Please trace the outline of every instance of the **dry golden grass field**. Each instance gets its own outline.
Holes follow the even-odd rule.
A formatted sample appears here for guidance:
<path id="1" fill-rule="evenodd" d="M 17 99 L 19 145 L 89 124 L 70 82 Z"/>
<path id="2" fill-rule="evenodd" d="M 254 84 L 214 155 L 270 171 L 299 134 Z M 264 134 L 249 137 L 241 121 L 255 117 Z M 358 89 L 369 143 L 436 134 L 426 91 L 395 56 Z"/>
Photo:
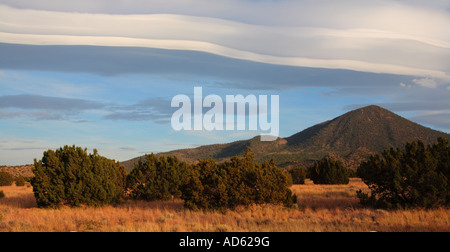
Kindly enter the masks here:
<path id="1" fill-rule="evenodd" d="M 182 201 L 154 202 L 129 201 L 117 206 L 110 206 L 98 208 L 80 208 L 40 209 L 36 207 L 36 203 L 30 186 L 20 187 L 13 186 L 7 187 L 0 187 L 0 191 L 4 191 L 6 197 L 0 199 L 0 232 L 68 232 L 72 231 L 121 232 L 235 232 L 352 232 L 382 231 L 395 232 L 399 231 L 450 232 L 450 209 L 390 211 L 366 209 L 359 206 L 355 191 L 359 189 L 367 190 L 365 184 L 358 179 L 352 179 L 349 185 L 329 186 L 315 185 L 308 181 L 306 185 L 297 185 L 292 188 L 298 197 L 298 207 L 290 209 L 279 206 L 256 206 L 229 211 L 224 213 L 220 212 L 189 211 L 184 209 Z"/>

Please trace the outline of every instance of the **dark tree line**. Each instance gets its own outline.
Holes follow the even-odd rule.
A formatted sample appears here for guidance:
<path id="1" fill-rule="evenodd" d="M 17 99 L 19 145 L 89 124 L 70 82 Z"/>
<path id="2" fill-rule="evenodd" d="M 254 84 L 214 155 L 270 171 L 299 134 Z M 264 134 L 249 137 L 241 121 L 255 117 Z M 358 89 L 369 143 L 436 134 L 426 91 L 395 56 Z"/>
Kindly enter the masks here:
<path id="1" fill-rule="evenodd" d="M 327 158 L 320 161 L 315 162 L 314 166 L 310 167 L 308 171 L 310 179 L 316 184 L 325 184 L 329 185 L 336 184 L 348 184 L 351 171 L 344 166 L 341 161 L 337 161 L 330 158 Z"/>
<path id="2" fill-rule="evenodd" d="M 358 195 L 363 205 L 379 208 L 398 209 L 422 207 L 427 208 L 432 208 L 450 205 L 450 148 L 448 140 L 444 138 L 439 138 L 437 144 L 426 146 L 420 141 L 415 141 L 411 143 L 407 143 L 403 149 L 399 148 L 385 151 L 380 155 L 371 156 L 367 162 L 361 164 L 358 170 L 358 174 L 369 187 L 371 191 L 370 195 L 359 191 Z"/>
<path id="3" fill-rule="evenodd" d="M 337 161 L 331 158 L 326 158 L 322 160 L 315 161 L 313 165 L 306 169 L 297 167 L 293 168 L 289 171 L 292 177 L 293 184 L 305 184 L 305 180 L 308 178 L 312 180 L 314 184 L 322 184 L 326 185 L 339 184 L 349 184 L 349 177 L 354 177 L 354 171 L 344 167 L 341 161 Z"/>
<path id="4" fill-rule="evenodd" d="M 291 175 L 293 183 L 294 184 L 296 185 L 305 184 L 305 181 L 307 177 L 307 173 L 305 169 L 304 168 L 296 167 L 294 168 L 293 168 L 289 171 Z"/>
<path id="5" fill-rule="evenodd" d="M 292 184 L 303 184 L 307 176 L 316 184 L 348 184 L 353 172 L 343 166 L 341 162 L 329 158 L 317 162 L 307 170 L 303 169 L 293 169 L 288 172 L 278 168 L 273 160 L 260 163 L 255 162 L 253 154 L 249 148 L 242 157 L 233 157 L 229 162 L 217 163 L 213 159 L 201 160 L 194 164 L 188 164 L 173 157 L 146 155 L 144 159 L 136 164 L 130 174 L 126 175 L 124 168 L 118 162 L 100 156 L 95 149 L 93 154 L 88 154 L 86 149 L 66 146 L 55 151 L 51 150 L 45 152 L 41 161 L 35 160 L 34 177 L 31 182 L 38 207 L 81 206 L 99 206 L 118 203 L 127 198 L 150 201 L 159 200 L 182 199 L 187 209 L 232 209 L 238 206 L 247 206 L 255 204 L 281 204 L 287 206 L 295 204 L 297 199 L 290 189 Z M 436 144 L 427 146 L 419 141 L 406 144 L 404 148 L 390 149 L 379 155 L 374 155 L 361 165 L 356 174 L 369 186 L 370 194 L 358 191 L 357 195 L 364 206 L 393 209 L 421 207 L 430 208 L 450 205 L 450 147 L 447 139 L 440 138 Z M 10 176 L 0 173 L 0 184 L 10 185 L 13 181 Z"/>
<path id="6" fill-rule="evenodd" d="M 286 206 L 290 206 L 296 203 L 296 197 L 289 188 L 292 184 L 292 179 L 289 173 L 283 170 L 277 168 L 274 161 L 266 162 L 259 164 L 254 161 L 254 156 L 248 148 L 243 157 L 234 157 L 228 162 L 218 164 L 211 159 L 207 160 L 202 160 L 190 169 L 190 174 L 187 181 L 183 187 L 183 193 L 182 197 L 185 201 L 185 206 L 190 209 L 232 209 L 238 206 L 248 206 L 254 204 L 282 204 Z"/>
<path id="7" fill-rule="evenodd" d="M 88 154 L 86 149 L 66 146 L 55 151 L 50 150 L 45 152 L 41 161 L 35 161 L 34 176 L 31 182 L 38 207 L 80 206 L 84 205 L 93 206 L 99 206 L 118 203 L 125 198 L 150 201 L 157 200 L 184 199 L 186 208 L 193 209 L 227 209 L 242 205 L 247 206 L 253 204 L 283 204 L 289 206 L 296 202 L 296 198 L 289 188 L 292 184 L 292 179 L 289 173 L 276 167 L 274 161 L 259 164 L 255 162 L 253 154 L 248 149 L 243 157 L 233 157 L 231 161 L 219 164 L 212 160 L 200 160 L 197 164 L 191 165 L 180 161 L 175 157 L 157 156 L 153 154 L 145 156 L 144 160 L 137 163 L 129 175 L 126 175 L 124 169 L 119 163 L 101 156 L 94 149 L 94 154 Z"/>

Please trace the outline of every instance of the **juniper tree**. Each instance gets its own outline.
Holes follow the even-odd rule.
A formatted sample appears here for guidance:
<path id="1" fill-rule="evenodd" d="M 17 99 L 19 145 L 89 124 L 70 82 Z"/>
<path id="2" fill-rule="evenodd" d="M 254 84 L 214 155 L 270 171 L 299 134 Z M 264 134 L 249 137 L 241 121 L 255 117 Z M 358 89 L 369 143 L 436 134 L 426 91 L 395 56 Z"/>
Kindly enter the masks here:
<path id="1" fill-rule="evenodd" d="M 33 172 L 34 176 L 31 182 L 38 207 L 50 207 L 55 208 L 62 205 L 73 206 L 79 206 L 83 205 L 96 206 L 118 203 L 121 199 L 124 193 L 125 185 L 125 170 L 119 163 L 101 156 L 98 153 L 94 148 L 94 154 L 88 154 L 86 149 L 73 146 L 65 146 L 55 151 L 51 150 L 45 151 L 42 160 L 35 160 Z"/>
<path id="2" fill-rule="evenodd" d="M 295 168 L 294 168 L 289 171 L 292 177 L 293 183 L 294 184 L 305 184 L 306 174 L 306 173 L 305 169 L 297 167 Z"/>
<path id="3" fill-rule="evenodd" d="M 368 161 L 362 163 L 358 170 L 358 174 L 369 187 L 371 191 L 370 195 L 358 190 L 358 195 L 363 205 L 380 208 L 394 208 L 392 209 L 421 207 L 430 208 L 450 205 L 450 185 L 449 181 L 450 147 L 447 139 L 439 138 L 438 143 L 431 146 L 425 146 L 422 141 L 416 141 L 406 144 L 402 150 L 401 148 L 386 150 L 380 155 L 371 156 Z"/>
<path id="4" fill-rule="evenodd" d="M 316 161 L 314 165 L 308 169 L 310 179 L 316 184 L 349 184 L 349 174 L 348 169 L 344 167 L 341 161 L 337 161 L 330 158 L 327 158 L 320 161 Z"/>
<path id="5" fill-rule="evenodd" d="M 0 186 L 10 186 L 12 185 L 14 181 L 14 177 L 9 173 L 4 171 L 0 171 Z"/>
<path id="6" fill-rule="evenodd" d="M 15 185 L 18 186 L 25 186 L 26 181 L 25 180 L 23 176 L 20 176 L 16 178 L 15 181 Z"/>
<path id="7" fill-rule="evenodd" d="M 254 156 L 248 148 L 243 157 L 233 157 L 230 161 L 218 164 L 212 159 L 206 160 L 202 160 L 193 166 L 183 189 L 182 197 L 185 201 L 185 207 L 192 209 L 232 209 L 238 206 L 248 206 L 254 204 L 283 204 L 289 207 L 296 202 L 296 197 L 289 188 L 292 184 L 292 179 L 289 173 L 283 170 L 277 168 L 274 161 L 266 162 L 259 164 L 254 161 Z"/>
<path id="8" fill-rule="evenodd" d="M 144 161 L 139 161 L 127 177 L 127 187 L 131 198 L 150 201 L 155 200 L 167 200 L 181 197 L 181 185 L 183 184 L 186 177 L 185 173 L 187 172 L 188 164 L 180 161 L 175 157 L 170 156 L 168 157 L 163 156 L 159 157 L 153 154 L 149 155 L 146 155 Z"/>

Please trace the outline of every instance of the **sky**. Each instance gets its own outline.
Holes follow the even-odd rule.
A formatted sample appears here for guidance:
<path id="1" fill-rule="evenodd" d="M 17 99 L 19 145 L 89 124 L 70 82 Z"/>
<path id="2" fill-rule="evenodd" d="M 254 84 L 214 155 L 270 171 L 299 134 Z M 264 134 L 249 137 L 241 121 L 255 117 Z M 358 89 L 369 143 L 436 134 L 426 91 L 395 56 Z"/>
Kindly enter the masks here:
<path id="1" fill-rule="evenodd" d="M 0 165 L 20 165 L 33 163 L 33 159 L 41 159 L 44 151 L 67 145 L 75 145 L 98 150 L 102 156 L 123 161 L 148 153 L 195 147 L 207 144 L 224 143 L 251 138 L 262 133 L 254 131 L 174 131 L 169 123 L 175 110 L 170 105 L 173 97 L 182 93 L 193 98 L 194 87 L 203 87 L 203 95 L 280 95 L 280 137 L 287 137 L 316 124 L 336 117 L 351 110 L 373 104 L 381 106 L 422 125 L 445 132 L 450 131 L 450 0 L 382 0 L 378 1 L 336 0 L 101 0 L 54 1 L 47 0 L 0 0 Z"/>

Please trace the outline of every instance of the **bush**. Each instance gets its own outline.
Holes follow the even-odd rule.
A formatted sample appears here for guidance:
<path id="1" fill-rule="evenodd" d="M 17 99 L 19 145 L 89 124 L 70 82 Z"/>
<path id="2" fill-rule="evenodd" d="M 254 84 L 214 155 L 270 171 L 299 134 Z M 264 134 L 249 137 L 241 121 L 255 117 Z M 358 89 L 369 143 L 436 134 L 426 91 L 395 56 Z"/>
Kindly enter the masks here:
<path id="1" fill-rule="evenodd" d="M 312 181 L 316 184 L 326 184 L 330 185 L 335 184 L 349 184 L 349 177 L 350 173 L 348 169 L 344 167 L 341 161 L 337 161 L 330 158 L 327 158 L 320 161 L 315 162 L 314 166 L 310 167 L 308 173 L 309 171 L 309 176 Z"/>
<path id="2" fill-rule="evenodd" d="M 382 153 L 382 156 L 377 155 L 373 156 L 366 162 L 362 163 L 358 170 L 358 174 L 369 187 L 371 191 L 370 195 L 358 190 L 358 195 L 363 205 L 377 208 L 398 209 L 413 208 L 417 207 L 432 208 L 450 205 L 449 170 L 450 172 L 450 148 L 448 140 L 443 138 L 439 138 L 438 143 L 431 146 L 425 147 L 424 143 L 419 141 L 406 144 L 404 149 L 391 149 Z"/>
<path id="3" fill-rule="evenodd" d="M 83 205 L 94 206 L 99 206 L 116 203 L 120 201 L 123 195 L 125 186 L 125 172 L 123 167 L 118 163 L 114 161 L 98 155 L 97 150 L 92 154 L 88 154 L 86 149 L 73 146 L 66 146 L 55 151 L 51 150 L 44 152 L 43 158 L 39 161 L 35 160 L 35 166 L 33 170 L 34 176 L 31 182 L 38 207 L 50 207 L 55 208 L 62 205 L 73 206 L 79 206 Z"/>
<path id="4" fill-rule="evenodd" d="M 347 169 L 349 178 L 355 178 L 359 177 L 357 175 L 357 171 L 353 169 Z"/>
<path id="5" fill-rule="evenodd" d="M 16 178 L 15 183 L 16 186 L 25 186 L 26 180 L 25 181 L 24 177 L 20 176 L 21 177 Z"/>
<path id="6" fill-rule="evenodd" d="M 182 188 L 182 197 L 185 201 L 185 207 L 191 209 L 232 209 L 238 206 L 248 206 L 254 204 L 282 204 L 290 206 L 296 203 L 296 197 L 289 188 L 292 184 L 292 179 L 289 173 L 283 170 L 277 168 L 274 161 L 258 164 L 254 162 L 254 156 L 248 148 L 243 157 L 234 157 L 228 162 L 218 164 L 211 159 L 207 160 L 202 160 L 197 164 L 193 166 L 186 182 Z"/>
<path id="7" fill-rule="evenodd" d="M 4 191 L 0 191 L 0 199 L 5 197 L 5 195 Z"/>
<path id="8" fill-rule="evenodd" d="M 158 158 L 155 154 L 145 155 L 145 162 L 139 161 L 135 167 L 127 177 L 127 188 L 131 198 L 135 199 L 151 201 L 154 200 L 168 200 L 181 197 L 181 187 L 185 179 L 185 174 L 189 166 L 185 162 L 181 162 L 175 157 L 165 157 L 163 156 Z"/>
<path id="9" fill-rule="evenodd" d="M 306 173 L 305 169 L 296 167 L 298 168 L 294 168 L 289 171 L 292 177 L 293 183 L 294 184 L 305 184 L 306 174 Z"/>
<path id="10" fill-rule="evenodd" d="M 13 176 L 7 172 L 3 171 L 0 171 L 0 186 L 11 186 L 13 184 L 14 180 Z"/>

